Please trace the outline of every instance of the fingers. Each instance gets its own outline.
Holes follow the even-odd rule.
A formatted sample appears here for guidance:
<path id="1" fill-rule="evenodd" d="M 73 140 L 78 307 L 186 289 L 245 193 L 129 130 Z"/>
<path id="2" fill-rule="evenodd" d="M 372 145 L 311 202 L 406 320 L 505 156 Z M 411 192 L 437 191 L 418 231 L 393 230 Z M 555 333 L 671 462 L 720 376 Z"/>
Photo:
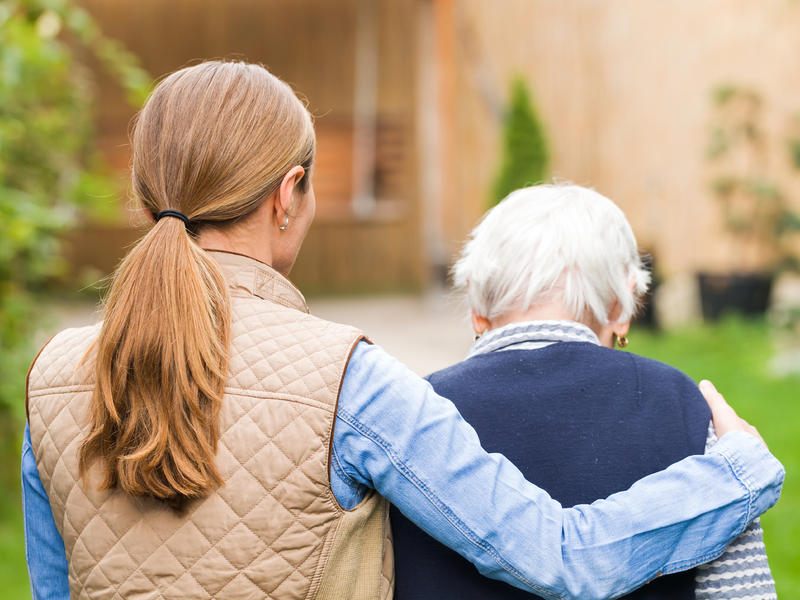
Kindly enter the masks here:
<path id="1" fill-rule="evenodd" d="M 768 446 L 763 438 L 755 427 L 750 425 L 743 420 L 743 422 L 746 426 L 746 431 L 755 437 L 768 449 Z"/>
<path id="2" fill-rule="evenodd" d="M 716 389 L 710 381 L 705 380 L 700 382 L 699 389 L 708 403 L 711 410 L 714 427 L 719 438 L 731 431 L 742 431 L 756 437 L 765 447 L 767 446 L 757 429 L 739 417 L 733 409 L 727 403 L 724 398 Z"/>
<path id="3" fill-rule="evenodd" d="M 735 412 L 727 403 L 724 398 L 716 389 L 710 381 L 702 380 L 699 385 L 700 390 L 710 407 L 715 429 L 718 437 L 722 437 L 724 434 L 734 430 L 742 430 L 741 420 Z"/>

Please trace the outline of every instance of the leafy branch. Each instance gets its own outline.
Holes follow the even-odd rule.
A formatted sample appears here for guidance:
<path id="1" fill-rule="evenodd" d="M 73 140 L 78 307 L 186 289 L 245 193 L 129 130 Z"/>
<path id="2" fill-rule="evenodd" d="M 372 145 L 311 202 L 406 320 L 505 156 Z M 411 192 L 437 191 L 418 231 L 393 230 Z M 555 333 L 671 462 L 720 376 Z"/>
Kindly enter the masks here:
<path id="1" fill-rule="evenodd" d="M 93 116 L 94 90 L 89 69 L 75 60 L 75 49 L 81 46 L 90 50 L 105 68 L 125 90 L 129 101 L 136 107 L 146 98 L 152 79 L 139 65 L 138 59 L 117 42 L 104 36 L 88 12 L 66 0 L 0 0 L 0 422 L 5 411 L 21 416 L 25 368 L 30 359 L 30 338 L 34 329 L 37 295 L 54 281 L 66 274 L 67 266 L 61 255 L 60 235 L 78 223 L 82 215 L 100 213 L 112 206 L 108 201 L 117 187 L 96 149 Z"/>
<path id="2" fill-rule="evenodd" d="M 770 148 L 768 137 L 761 124 L 762 101 L 759 95 L 751 90 L 728 85 L 718 87 L 713 94 L 716 124 L 710 135 L 707 156 L 716 166 L 717 173 L 711 183 L 711 190 L 722 206 L 727 229 L 740 240 L 739 251 L 754 250 L 762 261 L 768 261 L 770 270 L 800 270 L 800 261 L 792 250 L 790 242 L 791 235 L 800 231 L 800 218 L 792 208 L 779 184 L 769 177 L 767 161 Z M 800 142 L 795 147 L 800 167 Z"/>

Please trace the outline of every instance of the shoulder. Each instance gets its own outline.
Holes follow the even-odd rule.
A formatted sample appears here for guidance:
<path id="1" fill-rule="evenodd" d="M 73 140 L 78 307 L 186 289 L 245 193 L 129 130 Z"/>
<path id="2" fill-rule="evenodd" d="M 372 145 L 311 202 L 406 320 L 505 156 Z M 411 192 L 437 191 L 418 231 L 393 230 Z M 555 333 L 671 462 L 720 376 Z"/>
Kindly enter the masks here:
<path id="1" fill-rule="evenodd" d="M 229 387 L 253 392 L 283 390 L 298 396 L 318 398 L 328 404 L 335 401 L 350 356 L 358 341 L 365 336 L 356 328 L 323 320 L 295 309 L 257 298 L 234 298 L 232 305 L 231 346 L 228 368 L 229 372 Z"/>
<path id="2" fill-rule="evenodd" d="M 474 377 L 487 371 L 495 371 L 499 368 L 499 364 L 512 356 L 506 352 L 494 352 L 475 356 L 435 372 L 429 374 L 423 378 L 434 386 L 455 381 L 462 381 L 466 378 Z"/>
<path id="3" fill-rule="evenodd" d="M 572 359 L 571 364 L 578 364 L 582 362 L 585 366 L 607 370 L 628 372 L 633 370 L 638 378 L 640 386 L 654 387 L 664 389 L 684 388 L 690 387 L 697 391 L 697 385 L 692 379 L 678 369 L 668 364 L 627 351 L 608 348 L 589 343 L 564 343 L 551 345 L 535 352 L 541 352 L 542 359 L 546 359 L 548 355 L 555 357 L 560 354 L 567 355 Z"/>
<path id="4" fill-rule="evenodd" d="M 687 431 L 693 434 L 693 440 L 704 440 L 711 417 L 710 409 L 695 381 L 678 369 L 665 363 L 628 352 L 624 353 L 617 351 L 621 354 L 627 354 L 635 367 L 640 398 L 644 402 L 657 403 L 682 415 Z M 703 449 L 695 449 L 699 454 Z"/>
<path id="5" fill-rule="evenodd" d="M 83 368 L 86 364 L 85 359 L 89 354 L 103 324 L 99 323 L 93 326 L 64 330 L 52 338 L 39 352 L 29 368 L 26 378 L 25 395 L 25 406 L 26 414 L 29 419 L 31 404 L 35 398 L 53 389 L 91 385 L 93 374 L 90 369 Z"/>
<path id="6" fill-rule="evenodd" d="M 436 388 L 467 384 L 470 379 L 480 379 L 520 372 L 520 364 L 533 365 L 527 370 L 528 376 L 535 374 L 538 381 L 544 383 L 551 379 L 573 372 L 587 378 L 601 378 L 629 381 L 642 393 L 662 397 L 672 397 L 705 404 L 695 382 L 681 371 L 665 363 L 628 352 L 607 348 L 589 343 L 570 343 L 555 344 L 535 350 L 497 352 L 476 356 L 431 374 L 425 378 Z"/>
<path id="7" fill-rule="evenodd" d="M 28 376 L 28 390 L 68 386 L 78 383 L 85 384 L 85 376 L 78 374 L 78 369 L 91 349 L 100 332 L 102 323 L 91 326 L 64 330 L 52 338 L 39 352 L 32 364 Z"/>
<path id="8" fill-rule="evenodd" d="M 642 384 L 648 385 L 648 387 L 659 386 L 668 386 L 671 388 L 690 389 L 695 392 L 697 396 L 702 397 L 696 383 L 687 375 L 678 369 L 668 364 L 649 358 L 638 355 L 631 352 L 624 352 L 616 350 L 612 350 L 614 353 L 627 355 L 635 368 Z"/>
<path id="9" fill-rule="evenodd" d="M 699 399 L 705 404 L 697 385 L 690 377 L 678 369 L 666 363 L 650 358 L 638 355 L 632 352 L 586 344 L 563 344 L 562 346 L 573 346 L 571 350 L 582 354 L 595 365 L 607 369 L 616 369 L 633 372 L 638 381 L 640 392 L 647 391 L 667 395 L 677 395 L 682 398 Z"/>
<path id="10" fill-rule="evenodd" d="M 366 389 L 370 388 L 376 391 L 384 388 L 401 397 L 408 391 L 417 389 L 421 386 L 430 387 L 418 376 L 396 358 L 387 353 L 382 347 L 371 343 L 368 339 L 362 338 L 355 346 L 347 366 L 346 380 L 342 392 L 343 396 L 346 388 L 348 392 L 359 393 Z"/>
<path id="11" fill-rule="evenodd" d="M 234 332 L 248 331 L 252 332 L 262 329 L 272 329 L 276 332 L 283 331 L 285 335 L 307 338 L 312 333 L 319 335 L 328 335 L 347 338 L 362 337 L 363 333 L 358 328 L 325 320 L 299 310 L 256 297 L 251 296 L 244 298 L 235 296 L 232 300 L 232 327 Z"/>

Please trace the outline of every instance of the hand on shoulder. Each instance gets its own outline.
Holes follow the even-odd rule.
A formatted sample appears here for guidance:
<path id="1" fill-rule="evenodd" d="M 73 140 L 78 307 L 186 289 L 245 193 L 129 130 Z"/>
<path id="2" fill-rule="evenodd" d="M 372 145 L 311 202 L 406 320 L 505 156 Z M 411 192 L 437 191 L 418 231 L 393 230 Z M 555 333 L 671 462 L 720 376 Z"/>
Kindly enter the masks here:
<path id="1" fill-rule="evenodd" d="M 733 408 L 728 405 L 724 398 L 710 381 L 704 380 L 699 383 L 699 388 L 708 403 L 711 410 L 714 427 L 719 438 L 731 431 L 742 431 L 756 437 L 765 447 L 767 446 L 755 427 L 752 426 L 737 415 Z"/>

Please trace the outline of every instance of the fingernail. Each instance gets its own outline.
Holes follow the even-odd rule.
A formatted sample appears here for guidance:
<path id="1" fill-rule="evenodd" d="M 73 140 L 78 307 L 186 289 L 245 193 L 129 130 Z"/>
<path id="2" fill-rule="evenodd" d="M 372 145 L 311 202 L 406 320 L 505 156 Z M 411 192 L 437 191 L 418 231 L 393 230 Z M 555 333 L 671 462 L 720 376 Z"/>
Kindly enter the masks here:
<path id="1" fill-rule="evenodd" d="M 700 389 L 704 391 L 709 391 L 716 392 L 716 389 L 714 385 L 710 381 L 706 380 L 702 380 L 699 385 Z"/>

